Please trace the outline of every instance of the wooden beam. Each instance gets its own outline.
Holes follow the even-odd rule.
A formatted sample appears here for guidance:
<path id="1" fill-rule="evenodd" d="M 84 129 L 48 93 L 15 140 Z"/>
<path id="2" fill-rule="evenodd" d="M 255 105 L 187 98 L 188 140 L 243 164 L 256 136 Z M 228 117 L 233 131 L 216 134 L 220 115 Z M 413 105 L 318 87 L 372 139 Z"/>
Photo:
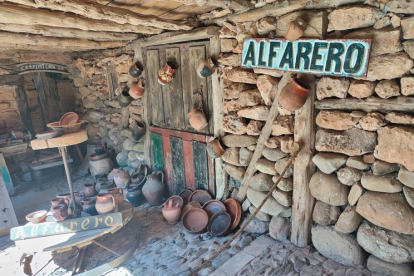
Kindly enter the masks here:
<path id="1" fill-rule="evenodd" d="M 310 74 L 303 74 L 300 78 L 303 82 L 308 84 L 311 88 L 309 92 L 307 101 L 303 107 L 295 112 L 294 141 L 300 143 L 301 149 L 296 158 L 294 165 L 293 185 L 294 187 L 292 201 L 292 215 L 291 242 L 297 246 L 304 247 L 310 243 L 311 239 L 311 234 L 312 216 L 315 198 L 311 195 L 309 188 L 309 183 L 312 176 L 315 171 L 315 166 L 311 160 L 314 154 L 315 134 L 315 113 L 314 108 L 315 86 L 315 76 Z"/>
<path id="2" fill-rule="evenodd" d="M 315 108 L 322 110 L 330 110 L 334 109 L 343 110 L 361 110 L 367 112 L 379 111 L 380 112 L 385 113 L 393 111 L 408 112 L 414 112 L 414 98 L 406 97 L 398 97 L 390 99 L 385 99 L 373 97 L 368 97 L 370 98 L 362 99 L 349 98 L 345 99 L 326 99 L 315 102 Z"/>
<path id="3" fill-rule="evenodd" d="M 154 16 L 142 15 L 129 11 L 131 10 L 114 7 L 91 2 L 76 0 L 38 0 L 34 1 L 30 0 L 5 0 L 8 2 L 19 4 L 36 8 L 41 8 L 64 12 L 68 12 L 83 16 L 89 19 L 110 21 L 120 24 L 128 24 L 136 26 L 143 26 L 169 30 L 191 30 L 190 26 L 180 23 L 160 19 Z"/>
<path id="4" fill-rule="evenodd" d="M 51 12 L 46 10 L 23 7 L 5 4 L 0 4 L 0 23 L 11 24 L 30 25 L 28 26 L 36 25 L 40 25 L 65 28 L 70 28 L 79 29 L 87 31 L 99 31 L 118 32 L 154 34 L 158 34 L 162 32 L 162 29 L 144 26 L 136 26 L 129 24 L 117 24 L 117 23 L 100 20 L 89 19 L 66 13 Z"/>
<path id="5" fill-rule="evenodd" d="M 29 131 L 33 134 L 34 132 L 31 117 L 29 111 L 26 94 L 24 88 L 22 84 L 21 84 L 16 87 L 16 102 L 21 118 L 25 131 Z"/>
<path id="6" fill-rule="evenodd" d="M 174 2 L 178 2 L 183 4 L 186 5 L 196 5 L 201 6 L 206 5 L 223 8 L 223 9 L 230 8 L 236 11 L 243 10 L 244 10 L 252 6 L 253 5 L 249 2 L 251 1 L 241 0 L 174 0 Z"/>
<path id="7" fill-rule="evenodd" d="M 11 75 L 0 75 L 0 85 L 18 84 L 22 84 L 23 83 L 23 79 L 22 76 L 18 75 L 14 75 L 10 74 Z M 1 64 L 0 67 L 1 69 Z"/>
<path id="8" fill-rule="evenodd" d="M 219 35 L 220 27 L 216 26 L 205 27 L 196 29 L 191 31 L 179 32 L 171 32 L 165 33 L 147 38 L 137 39 L 139 40 L 134 41 L 130 47 L 134 48 L 137 47 L 142 47 L 158 45 L 177 43 L 181 42 L 201 40 L 208 39 L 215 35 Z"/>
<path id="9" fill-rule="evenodd" d="M 51 49 L 59 49 L 62 51 L 81 51 L 95 49 L 103 49 L 123 47 L 126 45 L 125 42 L 117 41 L 113 41 L 101 42 L 77 39 L 63 39 L 39 36 L 40 35 L 28 35 L 4 32 L 0 32 L 1 47 L 17 50 L 18 49 L 25 49 L 49 51 Z"/>
<path id="10" fill-rule="evenodd" d="M 277 108 L 279 95 L 282 89 L 291 79 L 292 73 L 286 72 L 283 76 L 281 80 L 278 85 L 278 89 L 274 100 L 271 107 L 264 127 L 262 128 L 261 133 L 257 141 L 256 147 L 242 182 L 240 186 L 239 191 L 237 197 L 240 202 L 243 202 L 246 197 L 247 191 L 249 185 L 248 183 L 250 179 L 255 173 L 257 170 L 255 166 L 258 161 L 262 155 L 262 151 L 265 147 L 264 143 L 270 136 L 272 128 L 273 122 L 279 113 Z"/>
<path id="11" fill-rule="evenodd" d="M 96 41 L 132 41 L 138 39 L 138 34 L 132 33 L 124 33 L 104 32 L 100 32 L 86 31 L 77 29 L 53 27 L 40 25 L 32 25 L 34 26 L 11 24 L 0 24 L 0 30 L 9 32 L 18 33 L 23 33 L 41 35 L 49 37 L 68 38 L 82 39 L 86 39 Z"/>

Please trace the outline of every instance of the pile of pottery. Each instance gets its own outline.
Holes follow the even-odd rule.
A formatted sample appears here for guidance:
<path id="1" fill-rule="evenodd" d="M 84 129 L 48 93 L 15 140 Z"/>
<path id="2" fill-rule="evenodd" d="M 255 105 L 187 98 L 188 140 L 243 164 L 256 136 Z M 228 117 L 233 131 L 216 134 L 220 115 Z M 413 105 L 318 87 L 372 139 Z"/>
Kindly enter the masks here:
<path id="1" fill-rule="evenodd" d="M 208 192 L 203 190 L 197 190 L 193 192 L 190 190 L 186 189 L 177 196 L 170 197 L 163 205 L 162 213 L 165 219 L 171 224 L 176 224 L 181 218 L 184 228 L 191 233 L 202 233 L 207 230 L 214 236 L 224 236 L 237 227 L 240 221 L 242 212 L 241 206 L 239 202 L 233 199 L 227 199 L 224 203 L 218 200 L 214 200 Z"/>

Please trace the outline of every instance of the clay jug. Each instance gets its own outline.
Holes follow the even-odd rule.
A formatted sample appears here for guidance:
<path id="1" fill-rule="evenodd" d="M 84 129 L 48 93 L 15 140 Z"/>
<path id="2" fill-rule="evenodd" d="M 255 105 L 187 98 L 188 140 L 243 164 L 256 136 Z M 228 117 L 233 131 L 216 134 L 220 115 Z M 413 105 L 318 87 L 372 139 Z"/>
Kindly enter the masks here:
<path id="1" fill-rule="evenodd" d="M 207 126 L 208 122 L 206 117 L 204 113 L 199 109 L 194 109 L 187 115 L 190 125 L 196 130 L 200 130 Z"/>
<path id="2" fill-rule="evenodd" d="M 147 176 L 147 180 L 142 189 L 142 192 L 144 196 L 150 205 L 154 206 L 161 205 L 162 203 L 165 188 L 163 182 L 164 174 L 160 171 L 155 173 L 154 173 Z M 162 175 L 161 182 L 157 177 L 158 173 Z"/>
<path id="3" fill-rule="evenodd" d="M 144 123 L 140 122 L 138 122 L 137 121 L 136 126 L 132 131 L 132 137 L 131 137 L 133 141 L 137 142 L 144 136 L 146 131 L 146 127 Z"/>
<path id="4" fill-rule="evenodd" d="M 175 203 L 177 204 L 173 205 L 173 200 L 168 200 L 167 202 L 163 203 L 162 213 L 164 217 L 168 222 L 170 224 L 174 224 L 178 222 L 180 218 L 181 212 L 181 207 L 180 203 Z"/>
<path id="5" fill-rule="evenodd" d="M 115 198 L 112 194 L 108 193 L 104 193 L 106 194 L 99 194 L 97 197 L 97 199 L 95 205 L 96 210 L 100 215 L 110 213 L 114 211 L 117 207 L 117 203 Z"/>
<path id="6" fill-rule="evenodd" d="M 56 197 L 57 198 L 65 199 L 69 202 L 68 205 L 72 204 L 72 200 L 71 195 L 70 193 L 60 193 L 62 194 L 57 194 Z"/>
<path id="7" fill-rule="evenodd" d="M 144 92 L 145 84 L 145 80 L 141 78 L 140 80 L 132 85 L 131 86 L 129 90 L 129 95 L 134 99 L 138 99 L 142 97 Z"/>
<path id="8" fill-rule="evenodd" d="M 83 194 L 87 197 L 90 197 L 95 196 L 96 192 L 95 194 L 95 185 L 97 184 L 93 183 L 85 183 L 83 188 L 82 189 Z"/>
<path id="9" fill-rule="evenodd" d="M 119 96 L 118 99 L 118 101 L 121 107 L 125 107 L 129 106 L 132 100 L 132 98 L 129 94 L 129 92 L 128 90 L 124 90 Z"/>
<path id="10" fill-rule="evenodd" d="M 95 207 L 95 202 L 96 202 L 94 198 L 88 198 L 86 199 L 81 201 L 80 205 L 82 206 L 84 212 L 85 212 L 93 216 L 98 214 Z"/>
<path id="11" fill-rule="evenodd" d="M 53 207 L 54 207 L 61 204 L 68 206 L 69 206 L 69 200 L 65 198 L 55 198 L 51 200 L 51 211 L 53 214 Z"/>
<path id="12" fill-rule="evenodd" d="M 298 17 L 295 20 L 290 23 L 287 29 L 285 34 L 285 38 L 290 41 L 294 41 L 300 38 L 303 34 L 308 24 L 302 18 Z"/>
<path id="13" fill-rule="evenodd" d="M 218 158 L 222 156 L 225 152 L 225 150 L 223 147 L 219 138 L 217 138 L 212 140 L 207 143 L 207 153 L 213 158 Z"/>
<path id="14" fill-rule="evenodd" d="M 126 196 L 128 201 L 135 207 L 138 207 L 140 204 L 143 198 L 142 190 L 142 186 L 136 185 L 130 185 L 128 189 L 126 190 L 128 191 Z"/>
<path id="15" fill-rule="evenodd" d="M 292 112 L 300 108 L 305 104 L 310 88 L 308 85 L 300 81 L 299 79 L 295 78 L 292 82 L 286 85 L 282 90 L 279 97 L 279 102 L 282 107 Z"/>
<path id="16" fill-rule="evenodd" d="M 68 206 L 65 204 L 60 204 L 55 206 L 54 206 L 52 210 L 53 216 L 53 218 L 57 221 L 61 221 L 67 218 L 68 216 Z"/>
<path id="17" fill-rule="evenodd" d="M 116 169 L 115 172 L 114 177 L 114 181 L 117 187 L 120 188 L 125 188 L 129 185 L 130 181 L 130 177 L 129 172 L 121 169 Z"/>
<path id="18" fill-rule="evenodd" d="M 124 196 L 124 192 L 122 188 L 113 188 L 108 190 L 108 193 L 112 194 L 115 198 L 117 203 L 117 207 L 123 206 Z M 118 209 L 114 211 L 118 211 L 119 208 L 116 208 Z"/>

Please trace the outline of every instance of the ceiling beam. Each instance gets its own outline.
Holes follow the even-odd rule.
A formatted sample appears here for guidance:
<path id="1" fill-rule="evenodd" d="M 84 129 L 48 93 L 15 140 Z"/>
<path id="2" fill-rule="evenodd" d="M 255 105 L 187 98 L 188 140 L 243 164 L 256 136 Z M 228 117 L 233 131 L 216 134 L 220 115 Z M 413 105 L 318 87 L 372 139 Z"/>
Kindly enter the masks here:
<path id="1" fill-rule="evenodd" d="M 236 11 L 244 10 L 247 9 L 253 5 L 247 0 L 174 0 L 174 2 L 178 2 L 183 4 L 186 5 L 196 5 L 201 6 L 206 5 L 210 6 L 224 8 L 222 9 L 230 8 Z"/>
<path id="2" fill-rule="evenodd" d="M 64 12 L 68 12 L 72 13 L 96 20 L 105 20 L 118 23 L 119 24 L 130 24 L 136 26 L 143 26 L 169 30 L 189 30 L 192 28 L 184 24 L 166 20 L 159 19 L 154 16 L 140 15 L 129 10 L 116 7 L 108 6 L 86 1 L 78 0 L 5 0 L 8 2 L 19 4 L 36 8 L 44 8 L 46 9 Z"/>
<path id="3" fill-rule="evenodd" d="M 117 24 L 117 23 L 100 20 L 87 19 L 79 16 L 66 13 L 51 12 L 43 9 L 37 9 L 13 5 L 4 4 L 0 4 L 0 23 L 9 24 L 30 25 L 40 25 L 64 28 L 70 28 L 79 29 L 87 31 L 98 31 L 119 32 L 152 34 L 160 34 L 163 30 L 158 28 L 142 26 L 136 26 L 129 24 Z"/>

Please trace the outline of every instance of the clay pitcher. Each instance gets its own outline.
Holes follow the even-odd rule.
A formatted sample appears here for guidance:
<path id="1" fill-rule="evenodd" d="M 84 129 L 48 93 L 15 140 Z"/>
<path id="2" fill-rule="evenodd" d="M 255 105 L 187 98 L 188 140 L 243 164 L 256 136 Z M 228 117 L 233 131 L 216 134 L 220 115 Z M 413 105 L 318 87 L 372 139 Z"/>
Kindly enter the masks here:
<path id="1" fill-rule="evenodd" d="M 83 194 L 87 197 L 90 197 L 95 196 L 96 192 L 95 194 L 95 183 L 85 183 L 83 188 L 82 189 Z"/>
<path id="2" fill-rule="evenodd" d="M 69 206 L 69 200 L 65 198 L 55 198 L 51 200 L 51 211 L 53 214 L 53 207 L 57 206 L 61 204 L 64 205 Z"/>
<path id="3" fill-rule="evenodd" d="M 154 206 L 161 205 L 162 203 L 165 187 L 163 183 L 163 179 L 164 177 L 163 173 L 160 171 L 155 173 L 154 173 L 147 176 L 147 180 L 142 189 L 142 194 L 143 192 L 144 196 L 150 205 Z M 158 173 L 159 175 L 160 173 L 162 177 L 161 181 L 157 178 Z"/>
<path id="4" fill-rule="evenodd" d="M 299 79 L 295 78 L 292 82 L 286 85 L 282 90 L 279 97 L 279 102 L 282 107 L 292 112 L 300 108 L 305 104 L 310 88 L 307 84 L 300 81 Z"/>
<path id="5" fill-rule="evenodd" d="M 95 207 L 95 199 L 93 198 L 89 198 L 84 200 L 79 204 L 82 206 L 84 212 L 85 212 L 93 216 L 98 214 Z"/>
<path id="6" fill-rule="evenodd" d="M 207 126 L 208 122 L 208 121 L 205 114 L 200 110 L 198 109 L 194 109 L 187 115 L 190 125 L 196 130 L 200 130 Z"/>
<path id="7" fill-rule="evenodd" d="M 104 193 L 106 194 L 101 194 L 97 196 L 97 199 L 95 205 L 96 210 L 100 215 L 110 213 L 114 211 L 117 207 L 117 203 L 115 198 L 112 194 L 108 193 Z"/>
<path id="8" fill-rule="evenodd" d="M 60 204 L 55 206 L 54 206 L 52 210 L 53 216 L 53 218 L 57 221 L 61 221 L 67 218 L 68 216 L 68 206 L 65 204 Z"/>
<path id="9" fill-rule="evenodd" d="M 142 97 L 144 92 L 145 86 L 145 80 L 141 78 L 140 80 L 132 85 L 131 86 L 129 90 L 129 95 L 134 99 L 138 99 Z"/>
<path id="10" fill-rule="evenodd" d="M 180 203 L 176 203 L 173 207 L 173 200 L 168 200 L 167 202 L 163 203 L 162 213 L 164 217 L 168 222 L 170 224 L 174 224 L 178 222 L 180 218 L 181 212 L 181 207 Z"/>
<path id="11" fill-rule="evenodd" d="M 121 188 L 113 188 L 108 190 L 108 193 L 112 194 L 115 198 L 117 203 L 117 207 L 122 206 L 123 206 L 124 196 L 123 189 Z M 115 209 L 115 212 L 118 211 L 118 207 L 116 211 Z"/>
<path id="12" fill-rule="evenodd" d="M 117 187 L 120 188 L 125 188 L 129 185 L 130 181 L 130 177 L 129 172 L 121 169 L 117 169 L 115 172 L 114 179 L 114 181 Z"/>
<path id="13" fill-rule="evenodd" d="M 71 195 L 70 193 L 60 193 L 62 194 L 58 194 L 57 193 L 56 198 L 60 198 L 65 199 L 70 203 L 68 205 L 72 204 L 72 200 Z"/>

